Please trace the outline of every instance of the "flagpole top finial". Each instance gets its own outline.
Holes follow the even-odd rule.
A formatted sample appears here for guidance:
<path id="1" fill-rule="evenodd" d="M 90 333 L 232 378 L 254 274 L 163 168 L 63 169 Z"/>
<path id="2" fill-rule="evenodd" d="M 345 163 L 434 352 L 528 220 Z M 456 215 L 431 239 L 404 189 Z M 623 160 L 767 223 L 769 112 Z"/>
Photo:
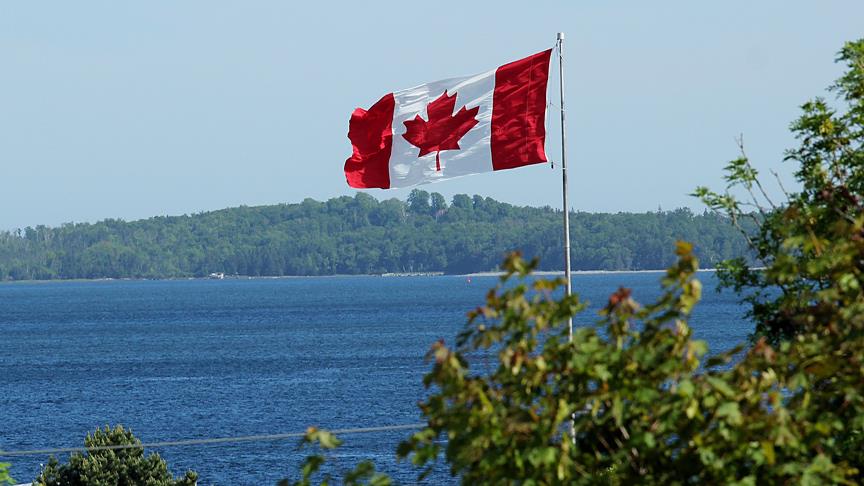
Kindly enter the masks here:
<path id="1" fill-rule="evenodd" d="M 557 35 L 557 40 L 564 40 L 564 33 L 562 32 L 558 32 Z"/>

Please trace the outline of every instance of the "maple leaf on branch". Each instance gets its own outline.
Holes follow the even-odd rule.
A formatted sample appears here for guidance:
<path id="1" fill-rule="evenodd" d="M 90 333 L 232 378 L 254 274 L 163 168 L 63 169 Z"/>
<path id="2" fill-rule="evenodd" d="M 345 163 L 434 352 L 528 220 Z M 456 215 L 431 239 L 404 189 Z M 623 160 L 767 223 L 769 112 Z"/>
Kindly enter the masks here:
<path id="1" fill-rule="evenodd" d="M 407 130 L 403 137 L 411 144 L 421 149 L 418 158 L 435 151 L 436 155 L 436 171 L 440 171 L 440 151 L 459 149 L 458 141 L 479 122 L 474 118 L 479 111 L 479 107 L 468 109 L 464 106 L 453 116 L 456 102 L 456 94 L 448 95 L 446 89 L 441 96 L 427 105 L 427 113 L 428 121 L 417 114 L 413 120 L 404 121 Z"/>

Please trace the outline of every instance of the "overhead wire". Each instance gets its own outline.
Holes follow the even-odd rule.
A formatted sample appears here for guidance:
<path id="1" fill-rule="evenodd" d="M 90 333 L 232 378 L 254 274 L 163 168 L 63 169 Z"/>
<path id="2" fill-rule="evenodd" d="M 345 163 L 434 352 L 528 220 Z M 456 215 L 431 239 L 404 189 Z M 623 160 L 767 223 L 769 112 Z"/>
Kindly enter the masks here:
<path id="1" fill-rule="evenodd" d="M 294 432 L 292 433 L 285 433 L 206 438 L 118 445 L 114 445 L 90 447 L 76 447 L 54 448 L 23 450 L 0 450 L 0 457 L 28 456 L 78 452 L 92 452 L 104 450 L 155 448 L 204 445 L 241 442 L 274 441 L 305 437 L 307 432 Z M 334 435 L 343 435 L 419 429 L 425 427 L 424 423 L 357 428 L 326 430 Z"/>

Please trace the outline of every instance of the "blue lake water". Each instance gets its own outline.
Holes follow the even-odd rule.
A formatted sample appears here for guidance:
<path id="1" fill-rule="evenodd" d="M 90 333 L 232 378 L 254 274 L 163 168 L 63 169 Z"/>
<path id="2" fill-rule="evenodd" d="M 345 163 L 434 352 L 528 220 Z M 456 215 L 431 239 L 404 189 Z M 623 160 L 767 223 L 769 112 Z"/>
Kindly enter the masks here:
<path id="1" fill-rule="evenodd" d="M 498 282 L 496 277 L 433 277 L 333 277 L 235 280 L 62 282 L 0 284 L 0 451 L 81 446 L 86 433 L 101 425 L 123 423 L 145 442 L 297 432 L 311 425 L 332 429 L 416 423 L 420 420 L 416 404 L 425 394 L 421 381 L 429 366 L 423 359 L 431 343 L 441 338 L 450 342 L 464 326 L 466 312 L 483 303 L 486 292 Z M 294 477 L 303 454 L 296 439 L 278 441 L 157 448 L 176 475 L 189 468 L 200 472 L 199 484 L 272 484 L 287 476 Z M 712 273 L 699 273 L 706 292 L 691 322 L 696 337 L 707 340 L 713 350 L 726 349 L 745 340 L 751 328 L 733 294 L 714 292 L 715 279 Z M 414 482 L 417 474 L 408 463 L 395 461 L 395 446 L 411 432 L 399 431 L 344 436 L 345 444 L 336 455 L 337 467 L 347 468 L 362 458 L 374 459 L 379 467 L 404 483 Z M 574 275 L 574 291 L 594 305 L 576 320 L 581 325 L 591 324 L 610 293 L 620 286 L 633 287 L 636 299 L 646 303 L 659 294 L 659 273 Z M 13 464 L 11 473 L 19 482 L 34 479 L 45 456 L 0 458 Z M 443 468 L 430 482 L 436 484 L 454 482 Z"/>

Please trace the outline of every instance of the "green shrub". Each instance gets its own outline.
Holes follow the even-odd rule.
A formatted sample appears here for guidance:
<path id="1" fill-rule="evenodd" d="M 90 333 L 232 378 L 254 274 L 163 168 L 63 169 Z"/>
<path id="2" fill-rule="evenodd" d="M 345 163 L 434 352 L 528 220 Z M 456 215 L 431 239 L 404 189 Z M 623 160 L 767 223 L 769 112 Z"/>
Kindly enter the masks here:
<path id="1" fill-rule="evenodd" d="M 60 464 L 53 456 L 32 484 L 37 486 L 194 486 L 197 481 L 197 474 L 189 470 L 183 478 L 175 479 L 168 470 L 166 462 L 156 453 L 145 456 L 141 443 L 131 432 L 119 425 L 113 429 L 107 426 L 103 429 L 97 429 L 92 435 L 88 434 L 84 442 L 88 450 L 86 454 L 73 453 L 68 463 Z M 130 446 L 138 447 L 110 449 L 113 446 Z"/>

